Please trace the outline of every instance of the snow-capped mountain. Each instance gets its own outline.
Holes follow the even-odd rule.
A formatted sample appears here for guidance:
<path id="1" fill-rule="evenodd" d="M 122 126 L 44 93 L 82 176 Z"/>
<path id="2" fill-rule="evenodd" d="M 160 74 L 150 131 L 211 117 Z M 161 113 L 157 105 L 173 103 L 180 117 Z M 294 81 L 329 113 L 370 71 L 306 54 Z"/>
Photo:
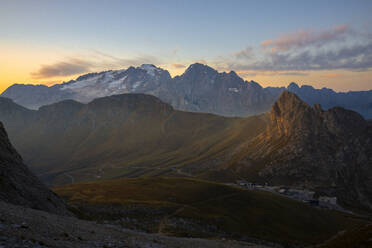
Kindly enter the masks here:
<path id="1" fill-rule="evenodd" d="M 302 99 L 310 104 L 320 103 L 326 109 L 335 106 L 340 106 L 354 110 L 360 113 L 366 118 L 372 118 L 372 91 L 338 93 L 330 89 L 315 89 L 311 86 L 300 86 L 292 82 L 288 87 L 270 87 L 264 88 L 254 81 L 246 81 L 239 77 L 234 71 L 221 73 L 206 65 L 196 63 L 189 66 L 183 74 L 172 78 L 167 70 L 148 64 L 121 70 L 113 70 L 96 73 L 90 73 L 79 77 L 75 80 L 49 87 L 42 85 L 34 85 L 14 84 L 4 91 L 1 96 L 10 98 L 15 102 L 28 108 L 37 109 L 41 106 L 54 103 L 62 100 L 71 99 L 86 103 L 96 98 L 118 94 L 129 93 L 141 93 L 153 95 L 170 104 L 177 109 L 188 111 L 212 113 L 227 116 L 249 116 L 269 111 L 272 105 L 283 91 L 287 89 L 295 93 Z"/>
<path id="2" fill-rule="evenodd" d="M 113 95 L 127 93 L 143 93 L 154 94 L 154 91 L 160 86 L 161 82 L 165 82 L 171 80 L 169 72 L 160 68 L 155 67 L 154 65 L 145 64 L 137 68 L 131 67 L 126 70 L 114 70 L 97 73 L 88 74 L 80 77 L 76 80 L 63 85 L 60 89 L 62 91 L 68 92 L 68 94 L 73 95 L 75 100 L 86 103 L 96 98 Z"/>

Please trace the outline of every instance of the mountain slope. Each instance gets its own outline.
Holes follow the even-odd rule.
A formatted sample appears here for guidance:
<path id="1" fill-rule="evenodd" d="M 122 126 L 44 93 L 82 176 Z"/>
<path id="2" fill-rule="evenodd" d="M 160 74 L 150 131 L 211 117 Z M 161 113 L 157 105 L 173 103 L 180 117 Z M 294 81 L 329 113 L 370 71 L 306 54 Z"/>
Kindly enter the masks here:
<path id="1" fill-rule="evenodd" d="M 1 122 L 0 124 L 0 200 L 5 202 L 42 210 L 63 215 L 67 215 L 68 213 L 62 200 L 55 194 L 44 186 L 28 169 L 23 163 L 22 159 L 10 143 L 6 132 Z"/>
<path id="2" fill-rule="evenodd" d="M 372 126 L 357 113 L 338 107 L 323 111 L 319 105 L 312 107 L 301 100 L 294 94 L 289 92 L 284 92 L 272 108 L 270 116 L 270 123 L 264 132 L 241 148 L 230 162 L 231 167 L 235 170 L 243 170 L 250 179 L 276 185 L 280 184 L 312 189 L 322 194 L 338 197 L 339 202 L 345 206 L 372 209 Z"/>
<path id="3" fill-rule="evenodd" d="M 0 104 L 0 117 L 9 128 L 9 135 L 23 156 L 34 172 L 41 176 L 44 181 L 58 184 L 122 176 L 133 177 L 141 176 L 172 175 L 186 175 L 191 172 L 182 170 L 186 164 L 195 175 L 210 168 L 213 164 L 207 164 L 203 167 L 199 166 L 200 161 L 209 161 L 213 158 L 222 156 L 241 143 L 254 137 L 263 130 L 266 122 L 266 116 L 258 116 L 245 119 L 235 118 L 228 118 L 207 114 L 192 113 L 173 110 L 171 106 L 150 95 L 134 94 L 124 94 L 96 99 L 88 104 L 83 104 L 70 100 L 42 107 L 37 111 L 27 111 L 25 115 L 21 114 L 24 110 L 16 104 L 8 105 L 4 109 Z M 21 129 L 12 128 L 21 125 Z"/>
<path id="4" fill-rule="evenodd" d="M 264 240 L 288 245 L 288 247 L 294 247 L 299 244 L 312 244 L 321 242 L 340 231 L 358 226 L 361 221 L 343 213 L 327 210 L 314 208 L 303 203 L 266 192 L 260 191 L 246 190 L 236 187 L 199 180 L 182 178 L 145 178 L 108 180 L 70 185 L 55 188 L 56 192 L 68 200 L 71 205 L 78 206 L 80 213 L 89 219 L 101 221 L 105 220 L 109 222 L 126 226 L 132 226 L 137 229 L 157 233 L 165 233 L 169 235 L 195 237 L 236 239 L 249 240 Z"/>
<path id="5" fill-rule="evenodd" d="M 116 95 L 97 99 L 87 104 L 83 104 L 70 100 L 42 107 L 37 111 L 27 110 L 8 100 L 5 108 L 0 107 L 0 117 L 9 128 L 10 137 L 31 168 L 46 182 L 54 184 L 65 184 L 90 180 L 108 179 L 118 177 L 167 176 L 190 176 L 228 182 L 244 178 L 251 181 L 309 189 L 316 191 L 318 195 L 336 196 L 344 207 L 371 210 L 372 186 L 372 144 L 371 123 L 365 120 L 357 113 L 338 107 L 323 111 L 319 105 L 312 107 L 290 92 L 284 92 L 273 106 L 270 114 L 246 118 L 229 118 L 207 114 L 184 112 L 175 110 L 169 105 L 150 95 L 134 94 Z"/>
<path id="6" fill-rule="evenodd" d="M 234 71 L 221 73 L 206 65 L 196 63 L 189 66 L 183 74 L 172 78 L 169 72 L 153 65 L 144 65 L 137 67 L 130 67 L 125 70 L 113 70 L 83 75 L 74 80 L 61 84 L 57 84 L 50 87 L 42 85 L 30 85 L 14 84 L 4 91 L 0 96 L 12 99 L 20 105 L 33 109 L 37 109 L 42 106 L 68 99 L 72 99 L 86 104 L 96 98 L 118 94 L 129 93 L 141 93 L 153 95 L 170 104 L 176 109 L 188 111 L 212 113 L 225 116 L 238 116 L 243 117 L 255 115 L 269 111 L 272 105 L 285 89 L 293 92 L 310 105 L 320 104 L 326 109 L 336 106 L 341 106 L 359 112 L 366 118 L 372 118 L 372 90 L 366 91 L 338 93 L 330 89 L 318 89 L 305 85 L 301 87 L 292 82 L 288 87 L 270 87 L 264 88 L 254 81 L 246 81 L 239 77 Z"/>

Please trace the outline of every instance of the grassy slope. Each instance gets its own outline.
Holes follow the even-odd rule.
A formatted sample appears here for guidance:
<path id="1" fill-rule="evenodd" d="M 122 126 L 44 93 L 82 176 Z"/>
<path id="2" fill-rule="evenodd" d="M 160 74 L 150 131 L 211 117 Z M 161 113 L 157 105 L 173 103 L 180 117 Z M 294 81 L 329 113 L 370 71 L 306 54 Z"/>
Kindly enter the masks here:
<path id="1" fill-rule="evenodd" d="M 175 217 L 189 218 L 208 224 L 216 225 L 219 229 L 231 234 L 284 243 L 317 243 L 325 240 L 339 231 L 354 227 L 360 222 L 347 215 L 332 211 L 317 209 L 295 201 L 265 192 L 244 190 L 226 185 L 191 179 L 179 178 L 138 178 L 136 179 L 120 179 L 90 183 L 75 184 L 55 188 L 56 192 L 65 198 L 71 203 L 82 203 L 90 205 L 125 205 L 139 204 L 154 208 L 158 206 L 169 206 L 169 215 Z M 167 232 L 176 235 L 183 235 L 174 230 L 169 226 L 165 228 Z"/>
<path id="2" fill-rule="evenodd" d="M 32 155 L 34 159 L 31 166 L 40 168 L 44 167 L 48 173 L 57 173 L 66 171 L 75 178 L 75 181 L 87 181 L 96 179 L 97 171 L 101 170 L 105 179 L 123 176 L 127 177 L 152 176 L 170 174 L 172 168 L 196 163 L 220 156 L 239 144 L 256 135 L 264 126 L 261 117 L 254 117 L 246 119 L 240 119 L 226 118 L 210 115 L 196 114 L 176 111 L 165 119 L 136 116 L 131 116 L 135 121 L 135 125 L 131 124 L 130 120 L 117 121 L 114 126 L 109 125 L 100 127 L 89 132 L 73 127 L 56 140 L 56 144 L 41 150 L 45 151 L 39 158 Z M 76 144 L 74 148 L 68 145 L 65 136 L 75 139 L 68 144 Z M 49 142 L 41 141 L 40 144 L 50 144 Z M 81 137 L 83 132 L 87 133 L 85 138 Z M 55 183 L 67 183 L 56 180 Z M 49 157 L 42 161 L 43 156 Z"/>
<path id="3" fill-rule="evenodd" d="M 99 178 L 109 179 L 122 176 L 127 177 L 152 176 L 177 174 L 176 167 L 191 166 L 198 170 L 198 164 L 221 157 L 242 143 L 257 135 L 265 126 L 265 115 L 248 118 L 227 118 L 210 114 L 184 112 L 174 110 L 169 106 L 152 97 L 144 95 L 122 95 L 99 99 L 85 105 L 70 101 L 58 103 L 33 112 L 32 118 L 23 123 L 23 120 L 15 121 L 8 121 L 7 129 L 14 144 L 32 170 L 47 182 L 57 184 L 71 183 L 71 175 L 76 182 L 95 180 Z M 23 128 L 13 128 L 13 123 L 22 123 Z"/>

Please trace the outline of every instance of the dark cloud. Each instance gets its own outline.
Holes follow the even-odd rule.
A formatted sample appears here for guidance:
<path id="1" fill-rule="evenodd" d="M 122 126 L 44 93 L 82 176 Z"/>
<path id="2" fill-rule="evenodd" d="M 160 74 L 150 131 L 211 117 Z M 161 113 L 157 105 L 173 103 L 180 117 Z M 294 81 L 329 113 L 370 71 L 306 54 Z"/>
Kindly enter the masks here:
<path id="1" fill-rule="evenodd" d="M 63 62 L 58 62 L 54 64 L 48 65 L 42 65 L 40 69 L 37 71 L 30 74 L 34 78 L 49 78 L 59 76 L 68 76 L 89 72 L 92 65 L 90 62 L 78 59 L 70 59 L 69 61 Z"/>
<path id="2" fill-rule="evenodd" d="M 46 65 L 42 65 L 38 71 L 31 73 L 31 76 L 36 79 L 57 77 L 70 76 L 89 72 L 93 71 L 97 71 L 110 69 L 125 68 L 131 66 L 137 66 L 143 64 L 159 64 L 160 62 L 158 58 L 152 56 L 146 55 L 142 55 L 129 59 L 120 58 L 109 54 L 104 53 L 99 51 L 93 50 L 90 55 L 84 56 L 90 59 L 72 58 L 67 58 L 66 61 L 62 61 L 52 64 Z"/>

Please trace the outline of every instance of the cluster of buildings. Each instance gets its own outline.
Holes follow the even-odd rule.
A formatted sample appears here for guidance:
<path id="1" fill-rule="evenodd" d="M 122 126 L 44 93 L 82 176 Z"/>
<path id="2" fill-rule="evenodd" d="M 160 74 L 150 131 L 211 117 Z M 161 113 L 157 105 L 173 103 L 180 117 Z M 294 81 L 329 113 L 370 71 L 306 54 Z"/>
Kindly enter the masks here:
<path id="1" fill-rule="evenodd" d="M 266 184 L 264 185 L 248 182 L 244 180 L 239 180 L 241 181 L 237 181 L 237 185 L 251 190 L 260 190 L 269 192 L 282 195 L 283 196 L 306 203 L 313 206 L 323 207 L 338 210 L 343 210 L 337 203 L 337 197 L 320 196 L 316 196 L 315 192 L 311 190 L 290 188 L 286 186 L 270 186 Z"/>

